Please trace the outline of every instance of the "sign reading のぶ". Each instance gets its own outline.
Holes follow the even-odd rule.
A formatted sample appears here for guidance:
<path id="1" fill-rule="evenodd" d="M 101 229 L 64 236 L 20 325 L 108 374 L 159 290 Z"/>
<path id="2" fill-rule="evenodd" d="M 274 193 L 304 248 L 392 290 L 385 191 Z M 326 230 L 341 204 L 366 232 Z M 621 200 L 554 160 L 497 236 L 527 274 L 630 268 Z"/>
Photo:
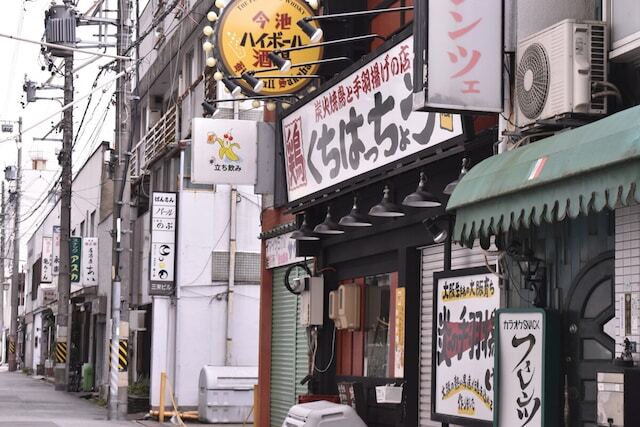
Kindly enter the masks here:
<path id="1" fill-rule="evenodd" d="M 490 425 L 493 419 L 494 403 L 494 319 L 500 304 L 499 278 L 484 267 L 434 274 L 433 344 L 432 393 L 432 419 L 440 421 L 464 425 L 480 423 Z"/>
<path id="2" fill-rule="evenodd" d="M 311 80 L 304 76 L 315 75 L 319 67 L 317 63 L 298 67 L 294 65 L 313 62 L 322 59 L 323 51 L 321 47 L 297 50 L 289 52 L 281 52 L 280 56 L 291 61 L 294 67 L 287 71 L 273 71 L 275 66 L 269 57 L 270 52 L 310 45 L 309 37 L 295 24 L 300 20 L 314 14 L 304 0 L 270 0 L 266 1 L 246 0 L 234 0 L 226 5 L 216 26 L 216 48 L 215 53 L 228 76 L 239 76 L 247 72 L 259 72 L 269 70 L 265 74 L 268 78 L 260 79 L 265 83 L 260 95 L 274 95 L 295 93 L 305 87 Z M 252 88 L 242 80 L 237 80 L 238 84 L 242 85 L 245 91 L 252 92 Z"/>
<path id="3" fill-rule="evenodd" d="M 152 196 L 151 227 L 151 243 L 150 266 L 149 272 L 150 278 L 150 295 L 173 295 L 175 280 L 176 235 L 177 213 L 177 193 L 154 192 Z"/>

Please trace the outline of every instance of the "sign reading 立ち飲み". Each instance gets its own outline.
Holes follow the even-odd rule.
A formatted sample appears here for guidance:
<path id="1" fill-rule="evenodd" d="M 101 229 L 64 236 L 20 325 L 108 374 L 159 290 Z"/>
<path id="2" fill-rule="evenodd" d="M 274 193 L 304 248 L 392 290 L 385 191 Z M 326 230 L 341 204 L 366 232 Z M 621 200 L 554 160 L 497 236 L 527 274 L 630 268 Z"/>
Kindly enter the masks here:
<path id="1" fill-rule="evenodd" d="M 499 277 L 484 268 L 476 268 L 435 274 L 433 323 L 434 330 L 432 409 L 432 419 L 456 424 L 483 423 L 489 425 L 493 419 L 494 401 L 494 319 L 500 304 Z"/>
<path id="2" fill-rule="evenodd" d="M 461 117 L 444 114 L 413 112 L 412 89 L 413 36 L 411 36 L 373 59 L 350 75 L 282 119 L 282 129 L 289 201 L 293 201 L 318 192 L 462 134 Z"/>
<path id="3" fill-rule="evenodd" d="M 191 181 L 200 184 L 240 184 L 255 185 L 257 176 L 257 122 L 245 120 L 229 120 L 201 118 L 194 118 L 192 124 L 192 132 Z"/>

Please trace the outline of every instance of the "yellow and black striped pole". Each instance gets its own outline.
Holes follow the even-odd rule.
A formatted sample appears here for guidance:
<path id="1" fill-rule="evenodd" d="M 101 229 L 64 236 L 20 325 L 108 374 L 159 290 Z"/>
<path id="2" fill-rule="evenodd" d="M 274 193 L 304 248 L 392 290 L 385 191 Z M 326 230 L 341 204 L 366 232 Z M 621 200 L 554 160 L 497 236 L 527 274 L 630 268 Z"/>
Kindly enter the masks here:
<path id="1" fill-rule="evenodd" d="M 55 363 L 59 364 L 63 364 L 66 363 L 67 357 L 67 343 L 65 342 L 56 342 L 55 344 L 54 353 L 54 357 Z"/>
<path id="2" fill-rule="evenodd" d="M 128 340 L 121 338 L 118 343 L 118 361 L 117 372 L 124 372 L 128 370 Z M 111 367 L 113 368 L 113 364 Z"/>

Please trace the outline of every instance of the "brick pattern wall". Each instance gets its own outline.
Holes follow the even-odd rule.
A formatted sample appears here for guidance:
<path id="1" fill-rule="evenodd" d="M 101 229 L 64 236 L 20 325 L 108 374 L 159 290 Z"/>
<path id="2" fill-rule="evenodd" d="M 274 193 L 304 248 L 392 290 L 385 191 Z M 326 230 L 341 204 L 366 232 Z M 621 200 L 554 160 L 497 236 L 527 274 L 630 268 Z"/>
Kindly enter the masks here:
<path id="1" fill-rule="evenodd" d="M 623 350 L 623 342 L 626 336 L 630 341 L 636 342 L 640 351 L 640 311 L 637 306 L 640 302 L 640 204 L 628 207 L 618 208 L 615 212 L 615 272 L 616 344 L 616 358 Z M 631 334 L 625 334 L 625 330 L 621 330 L 621 319 L 625 317 L 623 301 L 625 294 L 631 294 L 631 302 L 632 306 L 631 315 Z M 636 352 L 633 354 L 636 364 L 640 359 L 640 353 Z M 637 307 L 634 311 L 634 304 Z"/>

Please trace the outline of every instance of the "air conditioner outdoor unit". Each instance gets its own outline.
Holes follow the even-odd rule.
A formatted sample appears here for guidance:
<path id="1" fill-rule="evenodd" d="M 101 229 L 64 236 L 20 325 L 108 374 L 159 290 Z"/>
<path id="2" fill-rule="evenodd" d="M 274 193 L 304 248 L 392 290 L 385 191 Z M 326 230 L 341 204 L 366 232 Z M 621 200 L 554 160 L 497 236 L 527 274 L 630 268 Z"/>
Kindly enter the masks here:
<path id="1" fill-rule="evenodd" d="M 597 84 L 607 80 L 607 30 L 604 22 L 564 20 L 519 42 L 517 49 L 517 68 L 515 77 L 516 119 L 518 127 L 524 127 L 539 121 L 552 119 L 568 113 L 591 115 L 606 115 L 606 96 L 592 96 L 605 89 Z"/>

